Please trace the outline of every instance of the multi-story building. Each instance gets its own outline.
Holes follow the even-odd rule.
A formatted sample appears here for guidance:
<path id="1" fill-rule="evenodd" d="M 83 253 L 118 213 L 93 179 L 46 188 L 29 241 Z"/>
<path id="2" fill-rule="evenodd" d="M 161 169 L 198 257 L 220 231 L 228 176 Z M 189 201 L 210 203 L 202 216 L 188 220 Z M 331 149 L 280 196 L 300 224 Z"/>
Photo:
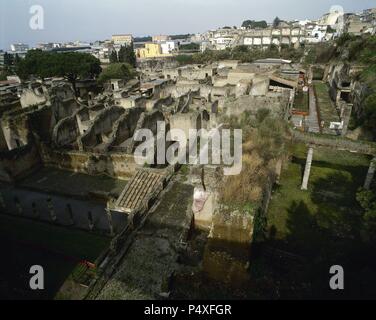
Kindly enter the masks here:
<path id="1" fill-rule="evenodd" d="M 39 43 L 37 46 L 38 49 L 44 50 L 48 51 L 46 50 L 51 50 L 57 48 L 61 48 L 62 46 L 62 44 L 60 43 Z"/>
<path id="2" fill-rule="evenodd" d="M 167 41 L 160 44 L 161 48 L 162 54 L 170 54 L 177 50 L 177 46 L 175 41 Z"/>
<path id="3" fill-rule="evenodd" d="M 152 42 L 158 43 L 165 42 L 170 40 L 170 37 L 167 35 L 156 35 L 152 37 Z"/>
<path id="4" fill-rule="evenodd" d="M 113 35 L 112 38 L 112 42 L 116 45 L 131 45 L 131 44 L 133 41 L 133 36 L 130 34 L 121 34 L 117 35 Z"/>
<path id="5" fill-rule="evenodd" d="M 162 49 L 162 45 L 158 43 L 154 43 L 150 42 L 149 43 L 145 43 L 145 47 L 136 49 L 136 54 L 137 58 L 142 59 L 149 58 L 166 57 L 172 55 L 169 53 L 164 53 Z M 165 50 L 167 50 L 166 47 L 165 45 Z"/>
<path id="6" fill-rule="evenodd" d="M 24 52 L 29 50 L 29 45 L 21 43 L 17 43 L 19 44 L 11 44 L 11 46 L 10 47 L 12 52 Z"/>

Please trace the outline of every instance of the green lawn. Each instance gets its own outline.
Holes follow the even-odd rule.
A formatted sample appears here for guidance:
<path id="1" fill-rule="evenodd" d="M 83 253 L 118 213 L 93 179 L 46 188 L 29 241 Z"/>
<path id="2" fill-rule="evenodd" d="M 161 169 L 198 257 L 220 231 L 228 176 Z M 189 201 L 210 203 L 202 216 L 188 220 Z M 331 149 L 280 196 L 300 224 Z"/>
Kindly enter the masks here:
<path id="1" fill-rule="evenodd" d="M 278 266 L 275 262 L 261 259 L 255 259 L 253 272 L 257 274 L 256 278 L 269 278 L 274 280 L 274 287 L 279 286 L 280 294 L 289 298 L 315 297 L 313 298 L 368 297 L 376 293 L 372 283 L 376 285 L 375 269 L 376 265 L 376 258 L 373 247 L 362 238 L 362 210 L 356 200 L 356 193 L 359 187 L 363 186 L 370 160 L 368 156 L 359 155 L 344 151 L 340 151 L 324 148 L 314 148 L 313 162 L 308 191 L 304 191 L 300 189 L 304 171 L 307 149 L 306 145 L 296 145 L 292 151 L 293 156 L 292 161 L 282 173 L 280 185 L 275 187 L 267 216 L 268 224 L 268 233 L 265 245 L 302 257 L 300 263 L 292 262 L 288 259 Z M 328 287 L 328 274 L 330 266 L 337 264 L 343 266 L 347 275 L 347 290 L 341 293 L 330 291 Z"/>
<path id="2" fill-rule="evenodd" d="M 277 232 L 276 236 L 281 239 L 290 233 L 289 217 L 296 206 L 304 206 L 309 214 L 315 216 L 320 226 L 324 228 L 330 227 L 330 220 L 334 220 L 342 216 L 349 218 L 360 212 L 360 208 L 357 203 L 355 198 L 357 189 L 363 185 L 370 161 L 370 157 L 343 151 L 335 151 L 325 148 L 315 148 L 314 153 L 308 191 L 301 191 L 300 187 L 305 166 L 307 147 L 303 145 L 297 145 L 294 149 L 292 162 L 289 164 L 287 169 L 282 172 L 281 183 L 274 191 L 268 214 L 269 222 L 269 227 L 274 226 Z"/>
<path id="3" fill-rule="evenodd" d="M 96 259 L 103 251 L 109 245 L 110 239 L 105 237 L 51 225 L 3 215 L 0 215 L 0 247 L 2 254 L 2 264 L 0 268 L 0 297 L 7 299 L 52 299 L 58 291 L 60 287 L 73 271 L 80 261 L 84 260 L 95 262 Z M 45 274 L 45 290 L 40 292 L 31 291 L 28 287 L 28 282 L 30 278 L 29 269 L 33 265 L 39 265 L 43 266 Z"/>
<path id="4" fill-rule="evenodd" d="M 301 111 L 308 111 L 309 109 L 309 94 L 307 93 L 305 93 L 301 90 L 300 89 L 295 97 L 294 104 L 294 109 Z"/>

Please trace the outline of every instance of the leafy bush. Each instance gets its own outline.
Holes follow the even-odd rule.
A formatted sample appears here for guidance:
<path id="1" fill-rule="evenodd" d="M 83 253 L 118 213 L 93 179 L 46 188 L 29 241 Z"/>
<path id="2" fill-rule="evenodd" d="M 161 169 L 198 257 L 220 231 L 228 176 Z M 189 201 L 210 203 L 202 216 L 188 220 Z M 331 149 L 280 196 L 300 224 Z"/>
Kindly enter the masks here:
<path id="1" fill-rule="evenodd" d="M 277 117 L 272 116 L 268 109 L 261 109 L 257 112 L 256 117 L 251 117 L 249 113 L 244 113 L 241 118 L 231 118 L 230 125 L 243 128 L 244 143 L 243 146 L 242 171 L 240 175 L 227 177 L 225 181 L 225 186 L 221 190 L 220 198 L 223 203 L 235 205 L 242 207 L 250 203 L 257 204 L 261 201 L 263 193 L 263 189 L 268 178 L 275 167 L 275 161 L 284 154 L 286 150 L 287 132 L 287 123 Z"/>
<path id="2" fill-rule="evenodd" d="M 180 64 L 178 65 L 185 65 L 194 63 L 193 58 L 191 55 L 179 55 L 175 57 L 176 61 Z"/>
<path id="3" fill-rule="evenodd" d="M 135 77 L 136 73 L 132 66 L 126 63 L 115 63 L 111 64 L 105 69 L 101 73 L 98 78 L 98 82 L 102 84 L 112 79 L 118 79 L 129 80 Z"/>
<path id="4" fill-rule="evenodd" d="M 200 49 L 200 45 L 196 43 L 189 43 L 191 44 L 180 45 L 179 50 L 184 50 L 188 51 L 192 50 L 190 51 L 198 50 Z"/>

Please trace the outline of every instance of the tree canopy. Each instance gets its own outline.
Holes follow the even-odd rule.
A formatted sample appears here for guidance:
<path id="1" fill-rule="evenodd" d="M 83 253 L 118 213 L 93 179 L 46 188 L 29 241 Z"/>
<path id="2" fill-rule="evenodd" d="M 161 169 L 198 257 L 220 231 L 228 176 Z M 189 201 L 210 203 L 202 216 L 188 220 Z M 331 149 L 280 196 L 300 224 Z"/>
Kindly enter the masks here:
<path id="1" fill-rule="evenodd" d="M 264 29 L 268 27 L 267 22 L 263 20 L 261 21 L 250 20 L 246 20 L 242 23 L 242 27 L 251 29 L 258 28 L 262 28 Z"/>
<path id="2" fill-rule="evenodd" d="M 126 63 L 133 67 L 136 67 L 137 62 L 136 55 L 135 55 L 133 43 L 130 44 L 132 45 L 126 46 L 121 46 L 119 52 L 113 51 L 112 52 L 110 56 L 110 63 Z"/>
<path id="3" fill-rule="evenodd" d="M 16 73 L 21 79 L 25 80 L 32 76 L 43 78 L 56 76 L 59 77 L 63 77 L 71 83 L 76 92 L 76 81 L 79 79 L 95 78 L 101 73 L 100 61 L 90 54 L 85 53 L 71 52 L 65 53 L 47 52 L 39 50 L 30 50 L 24 59 L 20 60 L 16 67 Z"/>
<path id="4" fill-rule="evenodd" d="M 353 128 L 361 126 L 371 133 L 375 141 L 376 137 L 376 35 L 367 35 L 357 36 L 346 33 L 336 40 L 336 45 L 329 58 L 334 61 L 344 61 L 349 64 L 358 64 L 363 66 L 363 70 L 353 77 L 363 83 L 367 89 L 361 103 L 361 112 L 353 113 L 352 116 L 352 126 Z"/>
<path id="5" fill-rule="evenodd" d="M 360 189 L 357 195 L 357 200 L 361 206 L 364 210 L 363 219 L 365 231 L 367 238 L 373 242 L 376 240 L 376 192 L 374 188 L 369 190 Z"/>
<path id="6" fill-rule="evenodd" d="M 273 27 L 275 28 L 279 26 L 279 25 L 282 21 L 283 20 L 279 20 L 281 19 L 277 16 L 273 21 Z"/>
<path id="7" fill-rule="evenodd" d="M 105 69 L 101 73 L 98 78 L 98 83 L 102 84 L 112 79 L 118 79 L 129 80 L 135 77 L 136 73 L 132 66 L 127 63 L 115 63 L 111 64 Z"/>

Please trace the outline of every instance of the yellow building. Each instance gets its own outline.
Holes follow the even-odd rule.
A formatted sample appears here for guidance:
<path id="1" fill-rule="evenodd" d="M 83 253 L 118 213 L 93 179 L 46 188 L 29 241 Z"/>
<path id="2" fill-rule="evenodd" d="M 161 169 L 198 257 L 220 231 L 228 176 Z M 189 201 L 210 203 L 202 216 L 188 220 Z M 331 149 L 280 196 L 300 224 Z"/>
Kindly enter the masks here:
<path id="1" fill-rule="evenodd" d="M 164 57 L 171 56 L 171 54 L 163 54 L 162 51 L 161 45 L 157 43 L 145 43 L 145 48 L 140 48 L 136 50 L 136 54 L 137 58 L 143 59 L 148 58 Z"/>

